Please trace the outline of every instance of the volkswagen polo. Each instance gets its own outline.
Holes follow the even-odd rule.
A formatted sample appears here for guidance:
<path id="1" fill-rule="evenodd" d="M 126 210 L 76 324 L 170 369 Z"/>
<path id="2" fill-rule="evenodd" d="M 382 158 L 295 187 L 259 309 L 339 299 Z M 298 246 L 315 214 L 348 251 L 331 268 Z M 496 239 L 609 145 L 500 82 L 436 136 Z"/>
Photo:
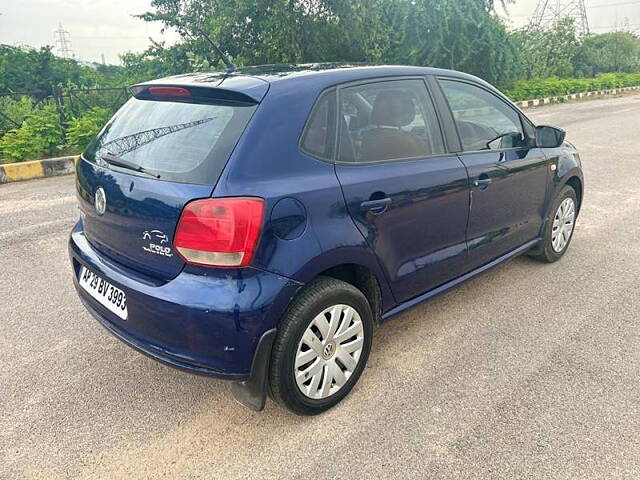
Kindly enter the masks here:
<path id="1" fill-rule="evenodd" d="M 248 68 L 231 73 L 199 73 L 171 77 L 132 86 L 132 96 L 89 145 L 78 164 L 76 183 L 81 215 L 69 238 L 76 290 L 89 312 L 109 331 L 130 346 L 175 368 L 235 381 L 233 391 L 238 402 L 260 411 L 268 396 L 298 414 L 317 414 L 337 404 L 348 394 L 363 372 L 371 347 L 374 327 L 395 315 L 525 252 L 546 263 L 560 260 L 570 244 L 584 191 L 580 157 L 561 129 L 535 125 L 498 90 L 476 77 L 453 71 L 421 67 L 308 65 Z"/>

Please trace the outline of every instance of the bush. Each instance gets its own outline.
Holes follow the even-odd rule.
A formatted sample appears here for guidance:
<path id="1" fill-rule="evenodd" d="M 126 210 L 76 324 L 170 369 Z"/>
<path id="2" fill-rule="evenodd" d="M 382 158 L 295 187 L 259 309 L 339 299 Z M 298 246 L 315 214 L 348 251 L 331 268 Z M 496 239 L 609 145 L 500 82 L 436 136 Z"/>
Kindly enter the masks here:
<path id="1" fill-rule="evenodd" d="M 54 106 L 48 105 L 29 114 L 19 128 L 13 129 L 4 135 L 0 140 L 0 151 L 13 162 L 36 158 L 44 153 L 52 154 L 54 147 L 58 146 L 63 140 L 62 130 L 57 112 Z"/>
<path id="2" fill-rule="evenodd" d="M 505 91 L 505 94 L 514 101 L 560 96 L 577 93 L 626 87 L 640 85 L 640 73 L 609 73 L 605 74 L 600 74 L 593 78 L 558 78 L 554 77 L 550 78 L 531 80 L 522 80 L 516 81 L 511 89 Z"/>
<path id="3" fill-rule="evenodd" d="M 86 112 L 80 117 L 72 119 L 69 123 L 69 127 L 67 131 L 67 145 L 74 147 L 81 151 L 85 149 L 91 140 L 109 120 L 112 114 L 109 110 L 101 107 L 95 107 Z"/>
<path id="4" fill-rule="evenodd" d="M 0 137 L 1 137 L 10 130 L 14 129 L 21 125 L 28 115 L 33 112 L 33 100 L 27 96 L 23 96 L 19 98 L 13 98 L 9 96 L 0 97 L 0 120 Z"/>

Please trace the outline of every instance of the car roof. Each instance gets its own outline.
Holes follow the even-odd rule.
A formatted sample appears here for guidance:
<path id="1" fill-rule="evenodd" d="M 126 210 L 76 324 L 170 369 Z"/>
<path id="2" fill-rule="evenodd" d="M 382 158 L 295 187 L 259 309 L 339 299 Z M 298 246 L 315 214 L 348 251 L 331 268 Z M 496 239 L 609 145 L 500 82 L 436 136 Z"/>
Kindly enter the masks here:
<path id="1" fill-rule="evenodd" d="M 280 84 L 295 83 L 297 88 L 304 87 L 315 90 L 319 90 L 343 83 L 374 78 L 386 77 L 420 75 L 443 75 L 478 81 L 488 86 L 485 82 L 471 75 L 455 71 L 429 67 L 425 67 L 394 65 L 375 65 L 336 63 L 316 63 L 312 64 L 287 64 L 244 67 L 238 69 L 232 73 L 222 72 L 199 72 L 177 75 L 140 83 L 136 86 L 149 85 L 166 85 L 207 87 L 240 92 L 252 98 L 258 102 L 264 97 L 270 85 L 276 83 Z"/>

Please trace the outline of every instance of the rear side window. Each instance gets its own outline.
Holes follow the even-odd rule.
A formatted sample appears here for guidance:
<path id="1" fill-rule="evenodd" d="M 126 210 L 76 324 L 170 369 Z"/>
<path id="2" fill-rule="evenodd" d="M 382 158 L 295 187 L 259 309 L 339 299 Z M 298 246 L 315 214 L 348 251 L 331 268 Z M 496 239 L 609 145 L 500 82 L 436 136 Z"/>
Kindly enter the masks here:
<path id="1" fill-rule="evenodd" d="M 334 140 L 333 129 L 335 114 L 335 106 L 336 98 L 335 89 L 321 95 L 317 101 L 307 122 L 301 145 L 303 151 L 313 156 L 327 160 L 331 160 L 333 155 L 333 148 Z"/>
<path id="2" fill-rule="evenodd" d="M 444 145 L 435 110 L 423 80 L 395 80 L 370 83 L 345 88 L 340 91 L 339 140 L 339 150 L 338 157 L 340 161 L 358 163 L 397 160 L 432 156 L 444 153 Z"/>
<path id="3" fill-rule="evenodd" d="M 205 185 L 215 183 L 243 131 L 256 108 L 256 105 L 240 106 L 225 104 L 198 104 L 179 102 L 144 100 L 132 98 L 119 110 L 110 122 L 91 143 L 83 155 L 86 160 L 96 162 L 106 153 L 138 166 L 162 180 Z"/>
<path id="4" fill-rule="evenodd" d="M 521 117 L 514 109 L 491 93 L 477 86 L 468 83 L 450 80 L 440 80 L 441 86 L 451 108 L 461 139 L 464 151 L 494 150 L 527 147 L 527 137 L 524 132 Z"/>

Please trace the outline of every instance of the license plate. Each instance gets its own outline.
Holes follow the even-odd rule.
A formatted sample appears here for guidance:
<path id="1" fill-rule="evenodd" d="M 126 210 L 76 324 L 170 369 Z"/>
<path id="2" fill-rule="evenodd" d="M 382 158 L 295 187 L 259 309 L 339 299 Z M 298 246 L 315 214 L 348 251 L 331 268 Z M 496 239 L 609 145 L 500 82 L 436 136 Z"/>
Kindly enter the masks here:
<path id="1" fill-rule="evenodd" d="M 127 313 L 126 296 L 124 292 L 109 283 L 98 275 L 83 266 L 80 271 L 79 282 L 80 286 L 102 305 L 123 320 L 127 320 Z"/>

